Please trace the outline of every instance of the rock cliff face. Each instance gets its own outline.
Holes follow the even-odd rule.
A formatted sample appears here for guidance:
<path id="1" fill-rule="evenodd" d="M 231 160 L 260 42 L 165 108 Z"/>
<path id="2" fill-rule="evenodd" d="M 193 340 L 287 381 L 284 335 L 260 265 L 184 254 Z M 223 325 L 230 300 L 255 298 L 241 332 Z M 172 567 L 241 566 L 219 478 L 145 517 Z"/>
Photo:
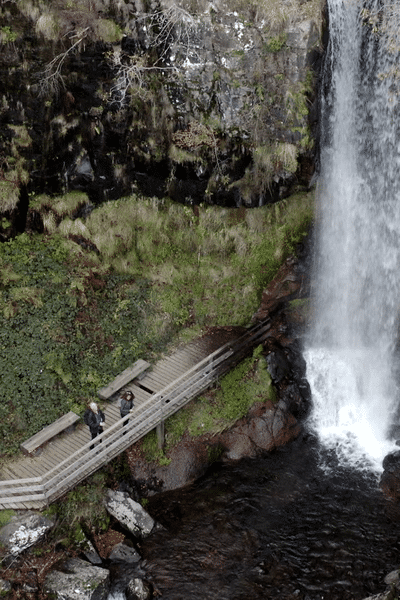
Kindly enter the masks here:
<path id="1" fill-rule="evenodd" d="M 93 204 L 135 192 L 170 197 L 181 202 L 252 206 L 274 201 L 289 194 L 294 185 L 307 185 L 312 177 L 315 154 L 316 112 L 315 89 L 321 54 L 322 9 L 319 0 L 138 0 L 130 2 L 121 0 L 1 0 L 0 5 L 0 203 L 3 237 L 24 229 L 30 197 L 39 193 L 58 194 L 73 190 L 85 191 Z"/>

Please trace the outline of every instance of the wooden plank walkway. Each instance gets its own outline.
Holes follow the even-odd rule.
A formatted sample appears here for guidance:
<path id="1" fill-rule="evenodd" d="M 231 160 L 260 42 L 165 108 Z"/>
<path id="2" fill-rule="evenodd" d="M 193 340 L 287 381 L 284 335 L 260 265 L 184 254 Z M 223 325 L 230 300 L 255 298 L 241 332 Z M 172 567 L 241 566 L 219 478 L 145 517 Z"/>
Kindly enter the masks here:
<path id="1" fill-rule="evenodd" d="M 135 405 L 128 424 L 124 429 L 126 435 L 121 435 L 122 421 L 115 396 L 102 407 L 106 417 L 106 428 L 102 435 L 96 438 L 97 445 L 91 450 L 92 441 L 86 424 L 78 424 L 74 432 L 61 434 L 52 440 L 35 456 L 18 457 L 5 463 L 0 469 L 0 510 L 5 508 L 24 509 L 39 509 L 48 505 L 115 457 L 152 430 L 212 384 L 215 380 L 243 358 L 264 339 L 270 326 L 268 319 L 243 332 L 233 328 L 225 333 L 225 338 L 222 342 L 220 336 L 205 336 L 179 349 L 147 370 L 143 376 L 128 383 L 124 380 L 123 390 L 131 390 L 135 396 Z"/>

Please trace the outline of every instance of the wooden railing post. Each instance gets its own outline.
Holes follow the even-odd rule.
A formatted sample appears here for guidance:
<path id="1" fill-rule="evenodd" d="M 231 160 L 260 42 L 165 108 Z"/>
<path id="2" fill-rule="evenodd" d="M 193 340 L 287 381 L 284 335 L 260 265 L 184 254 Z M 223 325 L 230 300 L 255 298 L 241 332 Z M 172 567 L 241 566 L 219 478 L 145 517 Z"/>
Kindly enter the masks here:
<path id="1" fill-rule="evenodd" d="M 163 420 L 157 425 L 156 429 L 159 449 L 163 449 L 165 441 L 165 421 Z"/>
<path id="2" fill-rule="evenodd" d="M 156 427 L 156 429 L 158 444 L 159 449 L 162 450 L 164 446 L 165 440 L 165 422 L 163 416 L 164 410 L 163 410 L 165 402 L 164 397 L 162 394 L 160 397 L 160 420 Z"/>

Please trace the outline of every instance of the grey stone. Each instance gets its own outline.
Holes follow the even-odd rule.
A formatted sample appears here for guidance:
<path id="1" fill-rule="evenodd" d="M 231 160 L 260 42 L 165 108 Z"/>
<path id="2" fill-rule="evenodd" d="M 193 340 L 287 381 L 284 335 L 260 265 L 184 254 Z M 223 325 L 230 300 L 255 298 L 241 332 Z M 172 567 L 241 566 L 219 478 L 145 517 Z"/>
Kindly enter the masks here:
<path id="1" fill-rule="evenodd" d="M 121 492 L 109 490 L 107 492 L 105 503 L 106 510 L 124 526 L 129 531 L 135 535 L 141 537 L 145 537 L 151 533 L 156 523 L 152 518 L 143 508 L 140 504 L 132 500 L 126 492 Z"/>
<path id="2" fill-rule="evenodd" d="M 74 558 L 64 563 L 61 570 L 57 570 L 50 572 L 45 581 L 44 588 L 45 592 L 49 594 L 54 594 L 57 600 L 107 600 L 109 594 L 110 582 L 109 571 L 105 569 L 92 565 L 84 560 Z"/>
<path id="3" fill-rule="evenodd" d="M 244 457 L 256 455 L 256 447 L 250 438 L 244 433 L 241 431 L 233 430 L 226 433 L 221 437 L 221 440 L 226 449 L 224 453 L 224 459 L 229 460 L 238 460 Z"/>
<path id="4" fill-rule="evenodd" d="M 268 451 L 274 449 L 275 445 L 272 431 L 273 413 L 271 419 L 263 418 L 257 418 L 252 419 L 249 425 L 248 432 L 249 437 L 258 448 Z M 272 413 L 274 412 L 272 411 L 267 411 Z"/>
<path id="5" fill-rule="evenodd" d="M 7 552 L 15 557 L 28 548 L 40 541 L 44 536 L 54 525 L 53 521 L 48 518 L 43 516 L 39 513 L 30 511 L 22 515 L 16 515 L 12 517 L 9 523 L 0 529 L 0 541 L 5 547 Z"/>
<path id="6" fill-rule="evenodd" d="M 111 561 L 116 562 L 135 563 L 140 561 L 141 557 L 139 553 L 133 548 L 128 546 L 122 542 L 114 546 L 108 558 Z"/>
<path id="7" fill-rule="evenodd" d="M 400 570 L 398 569 L 392 571 L 387 575 L 385 576 L 384 581 L 386 585 L 399 584 L 400 582 Z"/>
<path id="8" fill-rule="evenodd" d="M 0 578 L 0 592 L 7 592 L 11 590 L 11 583 L 8 581 Z"/>
<path id="9" fill-rule="evenodd" d="M 151 591 L 147 583 L 142 580 L 138 578 L 134 578 L 129 582 L 125 591 L 126 600 L 146 600 L 150 599 L 151 595 Z"/>
<path id="10" fill-rule="evenodd" d="M 89 562 L 93 564 L 94 565 L 100 565 L 102 564 L 102 560 L 101 558 L 90 541 L 91 540 L 87 540 L 87 542 L 86 546 L 83 551 L 83 553 Z"/>

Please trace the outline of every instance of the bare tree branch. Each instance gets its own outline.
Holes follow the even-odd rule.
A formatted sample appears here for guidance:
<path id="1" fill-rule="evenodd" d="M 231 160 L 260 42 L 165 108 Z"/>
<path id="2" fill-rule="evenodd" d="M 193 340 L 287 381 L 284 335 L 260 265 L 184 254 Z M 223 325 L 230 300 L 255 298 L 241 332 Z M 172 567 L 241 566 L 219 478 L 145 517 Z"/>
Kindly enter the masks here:
<path id="1" fill-rule="evenodd" d="M 55 57 L 46 65 L 44 69 L 39 75 L 40 79 L 39 84 L 39 96 L 52 95 L 58 95 L 61 89 L 65 89 L 65 82 L 62 72 L 62 68 L 66 59 L 88 36 L 89 26 L 74 35 L 71 39 L 78 38 L 66 51 L 61 53 Z"/>
<path id="2" fill-rule="evenodd" d="M 146 55 L 137 55 L 133 56 L 125 54 L 117 47 L 106 56 L 115 74 L 116 83 L 110 90 L 114 102 L 120 105 L 124 104 L 130 94 L 137 95 L 144 98 L 148 95 L 146 88 L 146 75 L 150 72 L 178 72 L 177 68 L 170 59 L 170 52 L 173 45 L 180 46 L 181 60 L 185 61 L 189 54 L 194 52 L 191 42 L 196 23 L 196 19 L 187 11 L 173 3 L 170 7 L 150 13 L 146 13 L 137 19 L 150 39 L 149 48 L 154 48 L 157 52 L 157 57 L 153 64 L 148 64 Z"/>

